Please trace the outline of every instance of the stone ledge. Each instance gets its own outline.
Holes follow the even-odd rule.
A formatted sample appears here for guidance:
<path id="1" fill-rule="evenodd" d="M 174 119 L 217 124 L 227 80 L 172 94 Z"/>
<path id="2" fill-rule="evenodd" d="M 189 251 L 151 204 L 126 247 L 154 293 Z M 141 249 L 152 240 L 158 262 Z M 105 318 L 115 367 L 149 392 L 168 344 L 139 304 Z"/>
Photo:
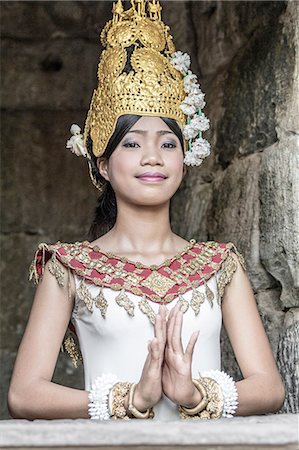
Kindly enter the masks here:
<path id="1" fill-rule="evenodd" d="M 25 447 L 44 448 L 58 448 L 71 447 L 107 449 L 117 450 L 121 448 L 158 449 L 162 446 L 164 450 L 194 448 L 216 450 L 229 449 L 261 449 L 265 450 L 274 449 L 294 450 L 298 448 L 298 424 L 299 414 L 271 414 L 245 417 L 224 418 L 217 420 L 205 420 L 198 422 L 180 420 L 176 421 L 142 421 L 138 420 L 122 421 L 103 421 L 83 419 L 67 420 L 36 420 L 32 421 L 21 419 L 1 420 L 0 425 L 0 448 L 16 448 L 20 449 Z"/>

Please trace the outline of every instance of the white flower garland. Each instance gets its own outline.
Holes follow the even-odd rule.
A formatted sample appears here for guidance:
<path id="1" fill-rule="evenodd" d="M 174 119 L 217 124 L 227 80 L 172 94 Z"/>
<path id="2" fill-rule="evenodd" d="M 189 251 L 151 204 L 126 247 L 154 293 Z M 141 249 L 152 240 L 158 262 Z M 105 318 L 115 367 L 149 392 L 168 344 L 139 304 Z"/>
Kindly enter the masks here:
<path id="1" fill-rule="evenodd" d="M 235 383 L 232 377 L 227 374 L 226 372 L 217 370 L 211 370 L 199 373 L 200 377 L 208 377 L 214 379 L 220 386 L 222 390 L 224 399 L 224 405 L 222 415 L 222 417 L 226 417 L 230 418 L 233 417 L 237 409 L 238 401 L 238 394 Z"/>
<path id="2" fill-rule="evenodd" d="M 187 115 L 187 123 L 183 128 L 183 135 L 186 140 L 189 141 L 189 148 L 185 155 L 184 162 L 186 165 L 199 166 L 210 153 L 210 145 L 208 141 L 202 138 L 202 132 L 209 129 L 209 120 L 201 110 L 205 106 L 206 102 L 204 100 L 205 95 L 201 90 L 196 75 L 189 70 L 190 62 L 190 56 L 186 53 L 179 51 L 172 53 L 170 61 L 174 67 L 184 75 L 184 89 L 187 95 L 181 104 L 180 107 L 183 113 Z"/>
<path id="3" fill-rule="evenodd" d="M 116 375 L 111 373 L 105 373 L 101 376 L 96 377 L 92 384 L 91 390 L 88 395 L 90 402 L 88 405 L 88 412 L 91 419 L 95 419 L 106 420 L 110 419 L 111 413 L 109 406 L 109 395 L 111 390 L 114 385 L 118 380 Z"/>

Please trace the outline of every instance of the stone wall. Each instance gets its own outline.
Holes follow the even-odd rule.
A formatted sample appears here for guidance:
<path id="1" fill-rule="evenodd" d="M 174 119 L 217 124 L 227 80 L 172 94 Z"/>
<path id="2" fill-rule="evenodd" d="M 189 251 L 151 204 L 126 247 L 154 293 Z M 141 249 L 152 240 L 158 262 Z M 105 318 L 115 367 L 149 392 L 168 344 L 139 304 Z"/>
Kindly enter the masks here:
<path id="1" fill-rule="evenodd" d="M 247 261 L 249 275 L 263 322 L 288 391 L 282 412 L 295 412 L 298 404 L 298 349 L 295 344 L 298 338 L 299 274 L 299 228 L 298 79 L 298 30 L 295 26 L 299 14 L 297 2 L 162 1 L 162 18 L 170 27 L 177 48 L 191 54 L 192 70 L 198 75 L 207 103 L 205 111 L 211 122 L 211 128 L 204 136 L 211 142 L 212 152 L 200 169 L 188 168 L 189 173 L 172 202 L 171 214 L 174 231 L 188 239 L 233 241 Z M 1 418 L 8 418 L 5 399 L 15 357 L 28 319 L 35 288 L 27 281 L 29 265 L 39 242 L 71 241 L 85 240 L 96 202 L 96 192 L 89 179 L 85 163 L 65 150 L 70 124 L 77 123 L 83 126 L 93 90 L 96 85 L 96 69 L 101 49 L 97 35 L 111 16 L 112 2 L 50 1 L 2 1 L 1 5 L 2 59 L 2 206 L 1 247 L 2 253 L 1 276 L 1 398 Z M 83 388 L 83 369 L 74 369 L 67 356 L 60 353 L 53 381 L 69 386 Z M 222 334 L 223 368 L 240 380 L 241 374 L 224 328 Z"/>
<path id="2" fill-rule="evenodd" d="M 287 397 L 281 412 L 298 412 L 299 396 L 298 308 L 299 304 L 299 219 L 298 66 L 298 2 L 192 2 L 185 7 L 189 9 L 189 27 L 194 30 L 196 52 L 199 71 L 207 105 L 204 110 L 211 121 L 211 128 L 206 134 L 214 150 L 213 155 L 205 160 L 199 171 L 191 170 L 173 203 L 174 219 L 177 231 L 189 238 L 195 236 L 203 240 L 232 241 L 244 256 L 248 266 L 248 272 L 262 320 L 287 389 Z M 224 327 L 221 332 L 223 369 L 234 375 L 235 379 L 243 379 Z M 183 39 L 179 46 L 187 48 Z M 180 220 L 185 215 L 189 220 Z"/>

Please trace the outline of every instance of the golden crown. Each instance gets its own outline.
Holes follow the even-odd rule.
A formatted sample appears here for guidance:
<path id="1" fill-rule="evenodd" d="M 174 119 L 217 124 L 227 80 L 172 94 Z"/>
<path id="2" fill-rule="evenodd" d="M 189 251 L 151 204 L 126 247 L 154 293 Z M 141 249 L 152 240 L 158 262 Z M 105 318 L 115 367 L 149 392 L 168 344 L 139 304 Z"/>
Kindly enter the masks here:
<path id="1" fill-rule="evenodd" d="M 131 0 L 132 7 L 124 12 L 122 1 L 118 0 L 113 6 L 113 17 L 105 26 L 100 35 L 101 42 L 104 48 L 98 67 L 98 88 L 94 90 L 84 129 L 84 142 L 86 143 L 89 132 L 93 143 L 93 154 L 101 157 L 114 130 L 118 117 L 124 114 L 156 115 L 177 119 L 182 129 L 187 119 L 179 106 L 185 97 L 183 75 L 171 64 L 169 56 L 176 51 L 167 27 L 161 20 L 161 6 L 157 1 Z M 131 70 L 127 73 L 123 71 L 128 60 Z"/>
<path id="2" fill-rule="evenodd" d="M 93 154 L 97 157 L 102 155 L 115 129 L 118 117 L 125 114 L 132 114 L 173 118 L 177 121 L 182 130 L 184 139 L 184 162 L 188 165 L 200 165 L 205 157 L 210 154 L 210 144 L 202 137 L 201 133 L 209 128 L 209 120 L 201 111 L 205 104 L 204 96 L 197 81 L 197 77 L 189 70 L 190 58 L 188 54 L 176 51 L 168 26 L 161 21 L 161 6 L 158 0 L 132 0 L 130 9 L 124 10 L 122 0 L 117 0 L 113 5 L 113 18 L 107 22 L 100 35 L 103 49 L 98 66 L 98 86 L 93 93 L 82 136 L 80 127 L 73 124 L 71 130 L 73 135 L 66 145 L 76 154 L 90 158 L 86 149 L 89 136 L 92 141 Z"/>

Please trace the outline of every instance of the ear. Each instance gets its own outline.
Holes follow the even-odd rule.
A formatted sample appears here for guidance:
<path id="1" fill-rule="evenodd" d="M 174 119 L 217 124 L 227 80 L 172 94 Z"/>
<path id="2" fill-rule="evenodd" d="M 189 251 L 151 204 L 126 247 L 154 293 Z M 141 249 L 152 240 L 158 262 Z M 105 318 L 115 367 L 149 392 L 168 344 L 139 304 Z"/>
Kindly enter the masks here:
<path id="1" fill-rule="evenodd" d="M 97 160 L 97 165 L 100 175 L 108 181 L 111 181 L 109 180 L 108 169 L 108 161 L 106 158 L 98 157 Z"/>

